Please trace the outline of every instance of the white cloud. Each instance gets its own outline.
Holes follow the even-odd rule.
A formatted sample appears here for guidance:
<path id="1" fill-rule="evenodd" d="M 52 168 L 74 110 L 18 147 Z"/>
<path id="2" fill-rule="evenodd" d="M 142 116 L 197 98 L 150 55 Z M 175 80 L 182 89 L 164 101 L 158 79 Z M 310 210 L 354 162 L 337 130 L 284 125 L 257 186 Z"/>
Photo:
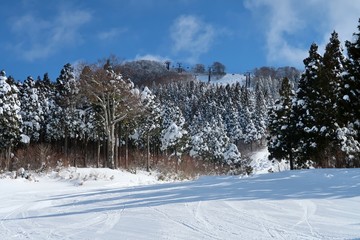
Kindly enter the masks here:
<path id="1" fill-rule="evenodd" d="M 160 62 L 171 61 L 168 57 L 159 56 L 159 55 L 146 54 L 144 55 L 136 55 L 135 60 L 134 58 L 135 62 L 137 60 L 148 60 Z"/>
<path id="2" fill-rule="evenodd" d="M 173 42 L 173 46 L 172 48 L 175 53 L 185 53 L 189 55 L 187 61 L 191 63 L 196 62 L 201 55 L 208 52 L 214 41 L 216 34 L 214 27 L 210 24 L 204 22 L 196 16 L 190 15 L 182 15 L 175 20 L 170 30 L 171 38 Z"/>
<path id="3" fill-rule="evenodd" d="M 266 30 L 266 41 L 267 59 L 269 64 L 286 64 L 301 67 L 303 59 L 307 56 L 311 42 L 316 42 L 320 47 L 320 52 L 322 51 L 329 40 L 331 32 L 335 30 L 339 33 L 340 41 L 351 40 L 352 33 L 356 31 L 360 9 L 360 1 L 342 0 L 313 0 L 309 1 L 287 0 L 246 0 L 244 5 L 253 12 Z M 307 41 L 304 46 L 304 41 Z"/>
<path id="4" fill-rule="evenodd" d="M 91 20 L 91 15 L 89 12 L 82 10 L 61 9 L 53 19 L 43 19 L 33 15 L 27 14 L 13 20 L 12 23 L 12 32 L 18 35 L 17 42 L 13 43 L 10 47 L 26 60 L 31 61 L 38 59 L 45 58 L 57 52 L 67 46 L 72 45 L 77 45 L 82 42 L 83 39 L 79 31 L 82 26 Z"/>
<path id="5" fill-rule="evenodd" d="M 339 34 L 340 40 L 344 41 L 347 40 L 352 40 L 354 32 L 357 32 L 358 21 L 360 16 L 360 1 L 342 0 L 334 0 L 329 2 L 329 15 L 328 17 L 330 26 L 334 28 L 328 30 L 336 30 Z M 328 33 L 326 40 L 327 40 L 331 37 Z"/>

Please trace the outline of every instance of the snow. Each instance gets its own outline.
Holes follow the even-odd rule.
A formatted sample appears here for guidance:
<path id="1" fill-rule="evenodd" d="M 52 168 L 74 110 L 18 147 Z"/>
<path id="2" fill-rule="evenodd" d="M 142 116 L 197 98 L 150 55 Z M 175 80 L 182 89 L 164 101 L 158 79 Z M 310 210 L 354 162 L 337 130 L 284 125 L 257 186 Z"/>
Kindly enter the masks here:
<path id="1" fill-rule="evenodd" d="M 20 141 L 25 144 L 29 144 L 30 142 L 30 137 L 24 134 L 22 134 L 20 135 L 21 139 Z"/>
<path id="2" fill-rule="evenodd" d="M 277 172 L 287 170 L 291 169 L 290 168 L 289 164 L 285 161 L 277 162 L 279 161 L 270 161 L 268 160 L 269 154 L 268 150 L 269 149 L 265 148 L 261 150 L 256 152 L 250 156 L 251 162 L 250 161 L 250 166 L 251 166 L 255 175 L 258 174 L 263 174 L 271 172 Z"/>
<path id="3" fill-rule="evenodd" d="M 71 168 L 32 178 L 37 181 L 30 181 L 22 178 L 14 179 L 5 178 L 0 180 L 0 239 L 157 239 L 351 239 L 358 238 L 360 234 L 360 169 L 326 169 L 291 171 L 263 174 L 242 178 L 238 176 L 206 176 L 193 181 L 165 183 L 158 181 L 156 175 L 138 171 L 136 175 L 123 171 L 104 169 L 82 169 Z M 265 157 L 266 150 L 256 153 L 253 159 Z"/>
<path id="4" fill-rule="evenodd" d="M 239 85 L 245 85 L 246 80 L 246 76 L 243 74 L 232 73 L 228 73 L 223 76 L 211 76 L 210 83 L 224 85 L 231 84 L 229 85 L 234 84 L 238 82 L 241 84 Z M 196 78 L 200 81 L 204 82 L 208 82 L 208 75 L 206 74 L 202 75 L 197 75 Z"/>
<path id="5" fill-rule="evenodd" d="M 348 95 L 344 95 L 343 98 L 343 100 L 348 101 L 350 101 L 350 99 Z"/>

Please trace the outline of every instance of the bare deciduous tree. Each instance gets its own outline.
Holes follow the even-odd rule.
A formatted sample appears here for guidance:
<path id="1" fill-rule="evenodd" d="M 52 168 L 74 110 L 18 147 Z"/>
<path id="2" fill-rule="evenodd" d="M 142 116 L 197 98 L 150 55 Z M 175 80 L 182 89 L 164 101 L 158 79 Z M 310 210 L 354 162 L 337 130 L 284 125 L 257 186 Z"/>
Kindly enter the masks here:
<path id="1" fill-rule="evenodd" d="M 141 109 L 139 97 L 139 92 L 134 88 L 134 84 L 128 79 L 124 79 L 121 74 L 115 71 L 109 60 L 104 65 L 99 64 L 84 67 L 80 76 L 80 90 L 83 96 L 89 101 L 96 111 L 98 118 L 102 125 L 107 141 L 107 163 L 109 168 L 115 168 L 114 152 L 115 152 L 116 137 L 115 128 L 118 123 L 127 118 L 132 118 L 141 112 Z"/>

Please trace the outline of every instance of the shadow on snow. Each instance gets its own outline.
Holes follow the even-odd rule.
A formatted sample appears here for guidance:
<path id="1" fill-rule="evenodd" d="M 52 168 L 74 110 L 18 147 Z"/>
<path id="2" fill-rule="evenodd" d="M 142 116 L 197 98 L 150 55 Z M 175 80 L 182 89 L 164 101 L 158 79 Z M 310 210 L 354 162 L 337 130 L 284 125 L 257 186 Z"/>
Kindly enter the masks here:
<path id="1" fill-rule="evenodd" d="M 197 202 L 202 201 L 241 201 L 274 200 L 278 201 L 285 200 L 316 199 L 331 199 L 348 198 L 360 196 L 360 179 L 359 170 L 355 169 L 317 169 L 313 170 L 289 171 L 278 173 L 261 175 L 245 178 L 240 178 L 237 176 L 231 176 L 201 177 L 199 180 L 176 183 L 171 183 L 133 187 L 117 189 L 103 189 L 85 193 L 62 195 L 57 195 L 51 198 L 39 201 L 55 201 L 55 206 L 51 206 L 57 210 L 49 209 L 48 214 L 21 218 L 6 219 L 8 220 L 23 219 L 57 217 L 91 213 L 98 213 L 112 211 L 121 211 L 125 209 L 133 209 L 173 204 Z"/>

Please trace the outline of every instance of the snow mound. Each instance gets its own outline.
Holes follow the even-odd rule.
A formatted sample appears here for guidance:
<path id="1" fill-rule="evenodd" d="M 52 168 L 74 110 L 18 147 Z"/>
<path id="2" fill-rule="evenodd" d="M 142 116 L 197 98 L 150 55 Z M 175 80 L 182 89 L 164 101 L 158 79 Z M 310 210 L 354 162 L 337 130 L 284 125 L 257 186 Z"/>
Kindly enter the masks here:
<path id="1" fill-rule="evenodd" d="M 116 170 L 104 168 L 79 168 L 72 167 L 68 168 L 64 168 L 57 172 L 53 171 L 46 176 L 51 179 L 68 182 L 72 184 L 80 186 L 85 184 L 90 185 L 109 185 L 120 187 L 125 187 L 143 185 L 155 184 L 160 182 L 157 172 L 147 172 L 142 170 L 138 170 L 133 173 L 123 170 Z"/>
<path id="2" fill-rule="evenodd" d="M 263 174 L 271 172 L 278 172 L 288 170 L 290 169 L 289 164 L 284 161 L 279 162 L 277 161 L 271 161 L 268 159 L 269 155 L 268 149 L 264 147 L 264 149 L 254 153 L 250 156 L 251 161 L 250 165 L 253 169 L 253 173 L 256 174 Z"/>

